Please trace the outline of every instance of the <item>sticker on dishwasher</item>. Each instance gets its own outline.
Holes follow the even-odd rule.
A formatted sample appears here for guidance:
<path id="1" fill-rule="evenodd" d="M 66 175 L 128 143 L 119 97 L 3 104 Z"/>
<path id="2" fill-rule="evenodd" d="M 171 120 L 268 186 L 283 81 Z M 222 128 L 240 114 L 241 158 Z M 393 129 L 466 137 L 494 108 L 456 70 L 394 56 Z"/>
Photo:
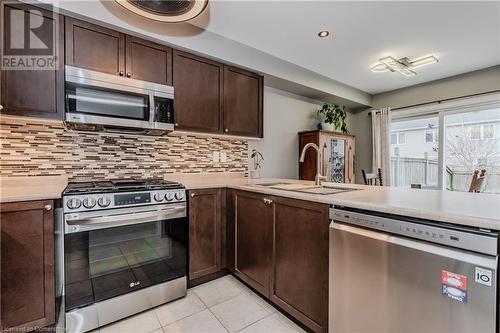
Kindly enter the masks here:
<path id="1" fill-rule="evenodd" d="M 460 302 L 467 303 L 467 276 L 462 275 L 448 271 L 442 270 L 441 273 L 442 290 L 442 294 L 450 298 Z"/>
<path id="2" fill-rule="evenodd" d="M 460 302 L 465 303 L 467 302 L 467 291 L 461 290 L 455 287 L 450 286 L 442 284 L 442 294 L 452 299 Z"/>
<path id="3" fill-rule="evenodd" d="M 442 269 L 441 274 L 442 284 L 445 285 L 457 288 L 464 291 L 467 291 L 467 276 L 462 275 L 455 273 L 443 270 Z"/>
<path id="4" fill-rule="evenodd" d="M 481 284 L 488 286 L 492 286 L 492 271 L 490 270 L 478 267 L 475 267 L 475 282 Z"/>

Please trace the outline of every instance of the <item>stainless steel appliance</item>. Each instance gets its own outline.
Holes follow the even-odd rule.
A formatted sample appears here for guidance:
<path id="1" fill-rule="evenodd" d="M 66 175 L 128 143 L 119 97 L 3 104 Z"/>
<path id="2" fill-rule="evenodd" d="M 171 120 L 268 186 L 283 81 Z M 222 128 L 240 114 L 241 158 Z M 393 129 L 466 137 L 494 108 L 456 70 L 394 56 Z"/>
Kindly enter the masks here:
<path id="1" fill-rule="evenodd" d="M 497 332 L 497 311 L 498 233 L 493 231 L 459 226 L 423 220 L 340 207 L 331 208 L 330 245 L 329 332 Z"/>
<path id="2" fill-rule="evenodd" d="M 67 332 L 86 332 L 133 314 L 186 295 L 188 258 L 187 249 L 188 227 L 185 190 L 180 184 L 158 180 L 133 181 L 120 181 L 77 183 L 70 183 L 64 192 L 62 201 L 63 211 L 64 239 L 62 244 L 64 256 L 64 302 L 66 326 Z"/>
<path id="3" fill-rule="evenodd" d="M 70 66 L 65 66 L 65 86 L 66 93 L 65 98 L 66 106 L 65 121 L 68 127 L 80 130 L 95 130 L 122 131 L 126 130 L 136 133 L 159 135 L 174 129 L 174 110 L 173 105 L 174 87 L 134 79 L 127 77 L 108 74 Z"/>

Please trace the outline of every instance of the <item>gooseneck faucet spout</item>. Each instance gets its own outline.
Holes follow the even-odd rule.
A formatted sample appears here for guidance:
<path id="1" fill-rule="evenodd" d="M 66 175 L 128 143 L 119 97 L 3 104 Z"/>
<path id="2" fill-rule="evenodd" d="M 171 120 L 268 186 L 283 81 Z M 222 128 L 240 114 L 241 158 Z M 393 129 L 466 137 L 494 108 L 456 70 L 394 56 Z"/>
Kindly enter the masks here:
<path id="1" fill-rule="evenodd" d="M 321 170 L 323 170 L 323 156 L 322 152 L 319 148 L 315 143 L 307 143 L 303 148 L 299 160 L 302 164 L 305 160 L 305 155 L 307 150 L 312 147 L 316 150 L 317 154 L 317 170 L 315 178 L 315 185 L 316 185 L 320 186 L 322 180 L 326 180 L 326 177 L 321 175 Z"/>

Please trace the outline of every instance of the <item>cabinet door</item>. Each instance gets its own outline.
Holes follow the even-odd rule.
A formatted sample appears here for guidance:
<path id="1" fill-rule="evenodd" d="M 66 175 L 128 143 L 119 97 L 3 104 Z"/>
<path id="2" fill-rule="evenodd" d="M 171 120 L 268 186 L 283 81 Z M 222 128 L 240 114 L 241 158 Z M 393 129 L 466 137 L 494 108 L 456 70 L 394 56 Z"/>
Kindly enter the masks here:
<path id="1" fill-rule="evenodd" d="M 272 243 L 272 233 L 273 207 L 272 202 L 267 204 L 265 200 L 272 200 L 268 197 L 255 193 L 243 192 L 237 191 L 235 197 L 235 219 L 234 223 L 235 235 L 235 274 L 266 297 L 269 297 L 269 286 Z"/>
<path id="2" fill-rule="evenodd" d="M 1 113 L 22 116 L 62 119 L 64 112 L 64 63 L 63 59 L 64 51 L 64 31 L 60 27 L 56 32 L 57 41 L 53 41 L 53 45 L 58 61 L 58 65 L 56 70 L 1 70 L 0 75 L 1 86 L 0 103 L 3 108 Z M 36 8 L 43 16 L 43 23 L 37 31 L 37 33 L 42 40 L 52 39 L 53 31 L 55 24 L 64 22 L 62 17 L 42 9 L 24 4 L 5 3 L 2 12 L 4 16 L 1 21 L 4 26 L 10 23 L 11 12 L 18 10 L 24 11 L 25 15 L 29 15 L 29 11 Z"/>
<path id="3" fill-rule="evenodd" d="M 126 36 L 126 76 L 136 79 L 166 85 L 172 85 L 172 49 L 168 47 L 138 38 L 130 36 Z"/>
<path id="4" fill-rule="evenodd" d="M 297 161 L 299 164 L 299 179 L 304 180 L 315 180 L 316 173 L 317 171 L 316 167 L 317 163 L 317 154 L 315 149 L 309 148 L 306 153 L 304 162 Z M 299 157 L 305 145 L 309 143 L 314 143 L 319 146 L 319 131 L 314 131 L 312 132 L 307 132 L 299 133 Z"/>
<path id="5" fill-rule="evenodd" d="M 223 111 L 224 127 L 224 132 L 228 134 L 256 137 L 263 137 L 263 132 L 262 93 L 263 85 L 262 77 L 256 74 L 224 65 L 224 107 Z"/>
<path id="6" fill-rule="evenodd" d="M 69 65 L 111 74 L 118 74 L 125 71 L 125 35 L 119 32 L 85 22 L 80 21 L 72 18 L 66 17 L 66 64 Z"/>
<path id="7" fill-rule="evenodd" d="M 222 83 L 222 65 L 213 61 L 185 53 L 174 50 L 173 61 L 173 82 L 175 91 L 174 108 L 174 113 L 176 129 L 193 131 L 217 133 L 221 132 Z"/>
<path id="8" fill-rule="evenodd" d="M 328 332 L 328 254 L 329 206 L 327 205 L 283 198 L 275 198 L 274 239 L 273 264 L 270 300 L 315 332 Z"/>
<path id="9" fill-rule="evenodd" d="M 10 203 L 0 204 L 0 225 L 1 231 L 0 238 L 2 259 L 1 264 L 1 327 L 31 327 L 52 325 L 55 321 L 55 297 L 54 276 L 53 201 L 34 201 L 32 202 Z"/>
<path id="10" fill-rule="evenodd" d="M 223 267 L 222 263 L 223 243 L 224 238 L 222 225 L 223 219 L 222 212 L 222 190 L 218 189 L 205 189 L 203 190 L 193 190 L 189 191 L 189 279 L 192 280 L 220 271 Z"/>

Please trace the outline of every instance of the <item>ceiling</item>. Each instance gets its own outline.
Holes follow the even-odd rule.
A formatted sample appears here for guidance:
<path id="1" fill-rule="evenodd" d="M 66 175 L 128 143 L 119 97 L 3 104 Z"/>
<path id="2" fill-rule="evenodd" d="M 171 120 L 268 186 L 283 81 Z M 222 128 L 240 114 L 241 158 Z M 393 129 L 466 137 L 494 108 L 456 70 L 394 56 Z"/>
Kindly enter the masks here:
<path id="1" fill-rule="evenodd" d="M 195 19 L 190 23 L 214 33 L 241 43 L 371 94 L 375 94 L 468 72 L 500 64 L 500 2 L 426 1 L 347 2 L 331 1 L 223 1 L 211 0 L 208 12 Z M 384 56 L 416 58 L 433 53 L 440 59 L 439 63 L 417 69 L 418 75 L 408 78 L 396 73 L 372 73 L 369 68 Z M 330 30 L 330 37 L 322 39 L 316 35 L 322 30 Z"/>

